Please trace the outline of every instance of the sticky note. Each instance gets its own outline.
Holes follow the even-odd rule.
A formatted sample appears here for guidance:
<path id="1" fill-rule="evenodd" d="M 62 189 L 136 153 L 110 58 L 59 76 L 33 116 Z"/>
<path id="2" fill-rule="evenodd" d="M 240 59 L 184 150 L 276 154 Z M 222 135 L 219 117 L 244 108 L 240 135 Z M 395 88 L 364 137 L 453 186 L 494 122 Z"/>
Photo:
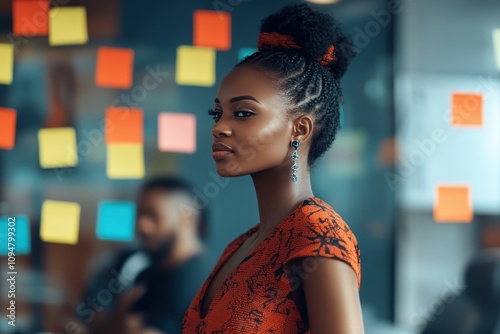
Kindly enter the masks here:
<path id="1" fill-rule="evenodd" d="M 45 200 L 42 205 L 40 235 L 41 239 L 46 242 L 62 243 L 67 244 L 75 244 L 78 242 L 80 219 L 80 213 L 81 209 L 80 204 L 72 202 Z"/>
<path id="2" fill-rule="evenodd" d="M 106 144 L 125 143 L 143 143 L 143 110 L 138 108 L 116 107 L 110 107 L 106 109 L 105 128 L 105 138 Z"/>
<path id="3" fill-rule="evenodd" d="M 96 73 L 95 75 L 96 85 L 100 87 L 104 87 L 124 89 L 128 89 L 132 87 L 133 77 L 133 65 L 134 53 L 133 49 L 105 47 L 100 47 L 97 52 Z"/>
<path id="4" fill-rule="evenodd" d="M 483 126 L 483 96 L 479 94 L 453 93 L 452 96 L 452 126 Z"/>
<path id="5" fill-rule="evenodd" d="M 16 124 L 17 114 L 16 110 L 8 108 L 0 108 L 0 149 L 6 149 L 10 150 L 14 148 L 15 144 Z"/>
<path id="6" fill-rule="evenodd" d="M 38 133 L 39 145 L 39 156 L 40 166 L 44 168 L 75 167 L 78 163 L 78 156 L 76 140 L 76 134 L 74 129 L 69 127 L 65 127 L 63 128 L 48 128 L 40 129 Z"/>
<path id="7" fill-rule="evenodd" d="M 391 138 L 386 138 L 381 141 L 379 145 L 378 154 L 378 164 L 385 167 L 390 166 L 395 166 L 398 154 L 397 153 L 397 142 L 395 137 L 389 137 Z"/>
<path id="8" fill-rule="evenodd" d="M 473 213 L 470 190 L 469 186 L 459 186 L 441 185 L 436 187 L 436 197 L 433 212 L 435 222 L 446 222 L 467 223 L 473 221 Z"/>
<path id="9" fill-rule="evenodd" d="M 238 62 L 242 61 L 242 60 L 248 56 L 249 56 L 258 51 L 258 49 L 256 48 L 242 48 L 238 50 Z"/>
<path id="10" fill-rule="evenodd" d="M 134 237 L 134 233 L 136 210 L 135 204 L 131 202 L 109 202 L 105 201 L 100 203 L 98 212 L 98 216 L 96 230 L 96 234 L 99 239 L 117 241 L 131 241 Z"/>
<path id="11" fill-rule="evenodd" d="M 481 242 L 478 246 L 482 249 L 491 249 L 495 248 L 500 249 L 500 226 L 491 224 L 486 224 L 481 227 L 480 232 L 480 238 Z"/>
<path id="12" fill-rule="evenodd" d="M 229 50 L 231 47 L 231 14 L 226 12 L 206 10 L 195 10 L 193 20 L 194 24 L 193 31 L 194 34 L 193 39 L 193 45 L 201 47 L 210 47 L 218 50 L 225 51 Z"/>
<path id="13" fill-rule="evenodd" d="M 107 177 L 115 179 L 137 179 L 145 176 L 143 145 L 142 144 L 111 144 L 107 146 Z"/>
<path id="14" fill-rule="evenodd" d="M 493 30 L 493 45 L 494 53 L 496 64 L 497 69 L 500 69 L 500 28 L 498 28 Z"/>
<path id="15" fill-rule="evenodd" d="M 22 255 L 29 254 L 31 249 L 29 219 L 25 216 L 6 216 L 4 217 L 0 217 L 0 255 L 6 255 L 12 251 L 16 255 Z M 9 242 L 9 232 L 12 239 Z"/>
<path id="16" fill-rule="evenodd" d="M 176 74 L 176 83 L 180 85 L 205 86 L 209 87 L 215 85 L 215 69 L 216 53 L 214 49 L 201 47 L 183 46 L 179 46 L 177 49 Z"/>
<path id="17" fill-rule="evenodd" d="M 48 33 L 48 26 L 49 19 L 48 15 L 49 11 L 49 0 L 24 1 L 16 0 L 13 3 L 13 32 L 15 35 L 36 36 L 46 36 Z"/>
<path id="18" fill-rule="evenodd" d="M 192 114 L 161 112 L 158 117 L 158 150 L 166 152 L 193 153 L 196 151 L 196 117 Z"/>
<path id="19" fill-rule="evenodd" d="M 88 42 L 87 19 L 86 7 L 55 7 L 49 10 L 49 43 L 51 46 L 84 44 Z"/>
<path id="20" fill-rule="evenodd" d="M 14 53 L 14 48 L 12 44 L 0 43 L 0 84 L 11 84 L 13 80 Z"/>

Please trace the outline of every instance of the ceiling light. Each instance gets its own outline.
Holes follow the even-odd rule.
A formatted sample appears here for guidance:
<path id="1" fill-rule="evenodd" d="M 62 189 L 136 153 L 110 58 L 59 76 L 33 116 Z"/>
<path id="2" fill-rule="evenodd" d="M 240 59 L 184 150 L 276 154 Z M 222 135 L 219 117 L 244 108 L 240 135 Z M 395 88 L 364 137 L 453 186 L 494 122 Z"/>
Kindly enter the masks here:
<path id="1" fill-rule="evenodd" d="M 316 4 L 333 4 L 341 1 L 339 0 L 307 0 L 308 2 Z"/>

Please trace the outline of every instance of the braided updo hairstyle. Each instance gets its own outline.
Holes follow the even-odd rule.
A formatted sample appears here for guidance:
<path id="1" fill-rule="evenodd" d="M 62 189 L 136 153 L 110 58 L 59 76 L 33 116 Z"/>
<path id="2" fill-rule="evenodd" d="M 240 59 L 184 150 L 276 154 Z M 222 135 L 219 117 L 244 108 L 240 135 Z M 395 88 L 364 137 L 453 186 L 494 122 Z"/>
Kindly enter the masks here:
<path id="1" fill-rule="evenodd" d="M 311 116 L 314 122 L 314 129 L 308 159 L 308 165 L 312 166 L 316 160 L 326 152 L 331 145 L 340 126 L 340 107 L 343 101 L 340 81 L 355 54 L 351 40 L 342 31 L 337 21 L 329 15 L 318 12 L 306 4 L 293 4 L 283 8 L 278 12 L 269 16 L 262 21 L 259 38 L 259 51 L 243 59 L 237 66 L 250 65 L 271 74 L 272 78 L 276 80 L 277 86 L 293 107 L 289 110 L 290 117 L 306 114 Z"/>

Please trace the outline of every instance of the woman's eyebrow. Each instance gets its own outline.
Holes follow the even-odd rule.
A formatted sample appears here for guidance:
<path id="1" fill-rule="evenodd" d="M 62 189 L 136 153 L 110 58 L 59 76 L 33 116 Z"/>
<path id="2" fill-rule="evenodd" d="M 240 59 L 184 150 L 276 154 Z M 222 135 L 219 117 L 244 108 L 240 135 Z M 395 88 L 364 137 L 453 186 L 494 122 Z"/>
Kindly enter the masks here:
<path id="1" fill-rule="evenodd" d="M 234 97 L 229 100 L 230 103 L 234 103 L 243 100 L 252 100 L 260 104 L 260 102 L 255 98 L 251 96 L 236 96 L 238 97 Z M 214 102 L 220 104 L 220 100 L 217 98 L 215 98 Z"/>

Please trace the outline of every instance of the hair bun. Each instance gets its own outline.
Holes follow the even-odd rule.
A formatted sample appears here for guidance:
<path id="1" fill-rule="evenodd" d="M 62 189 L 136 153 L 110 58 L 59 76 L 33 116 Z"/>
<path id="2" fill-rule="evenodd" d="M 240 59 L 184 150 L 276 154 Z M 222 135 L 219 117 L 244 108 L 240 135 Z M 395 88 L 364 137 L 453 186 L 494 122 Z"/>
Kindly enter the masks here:
<path id="1" fill-rule="evenodd" d="M 345 35 L 341 28 L 339 23 L 331 16 L 315 10 L 305 3 L 300 4 L 294 4 L 286 6 L 276 13 L 269 16 L 262 21 L 259 38 L 259 50 L 295 49 L 300 51 L 304 56 L 317 61 L 326 68 L 338 79 L 343 76 L 348 66 L 356 54 L 351 39 Z"/>

